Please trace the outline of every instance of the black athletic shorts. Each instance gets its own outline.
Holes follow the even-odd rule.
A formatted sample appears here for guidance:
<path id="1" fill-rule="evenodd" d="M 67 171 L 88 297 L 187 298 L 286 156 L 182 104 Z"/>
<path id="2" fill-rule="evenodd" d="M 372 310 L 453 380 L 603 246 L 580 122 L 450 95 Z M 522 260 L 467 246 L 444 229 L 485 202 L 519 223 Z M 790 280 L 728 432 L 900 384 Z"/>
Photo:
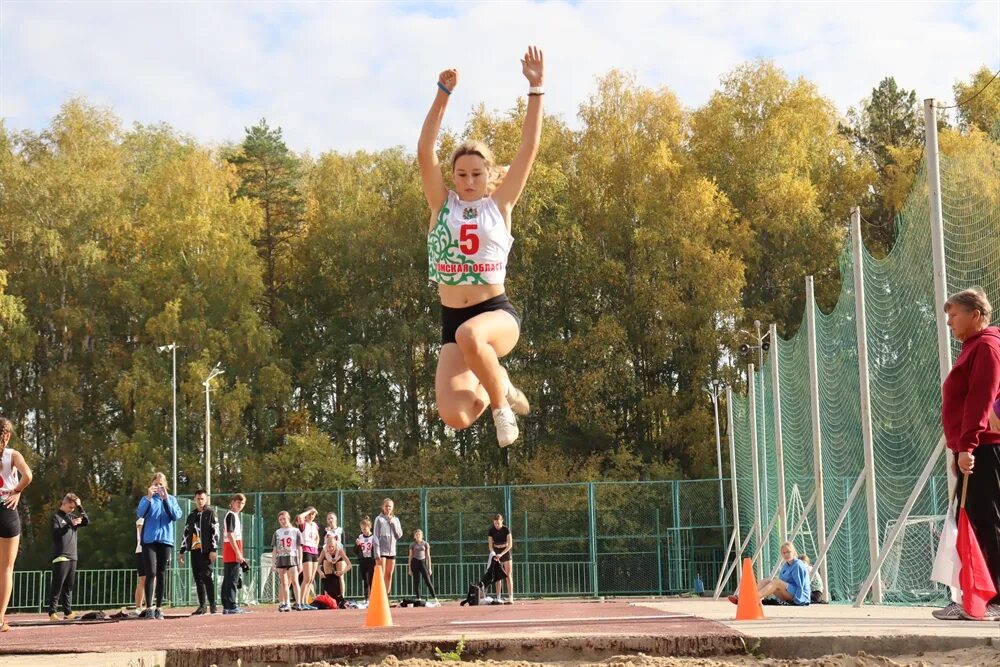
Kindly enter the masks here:
<path id="1" fill-rule="evenodd" d="M 12 538 L 21 535 L 21 523 L 18 510 L 8 508 L 5 502 L 7 497 L 0 498 L 0 538 Z"/>
<path id="2" fill-rule="evenodd" d="M 499 562 L 507 562 L 511 560 L 511 553 L 508 549 L 508 551 L 502 554 L 499 558 Z M 507 546 L 505 545 L 499 547 L 501 550 Z M 496 546 L 495 544 L 495 548 L 497 548 Z"/>
<path id="3" fill-rule="evenodd" d="M 147 576 L 145 560 L 142 553 L 135 553 L 135 562 L 137 575 L 141 577 Z"/>
<path id="4" fill-rule="evenodd" d="M 303 550 L 302 555 L 302 560 L 303 564 L 306 563 L 317 562 L 319 554 L 314 553 L 310 553 Z"/>
<path id="5" fill-rule="evenodd" d="M 487 312 L 498 311 L 504 311 L 513 316 L 520 329 L 522 319 L 505 294 L 501 294 L 476 304 L 462 308 L 453 308 L 442 305 L 442 344 L 456 343 L 456 331 L 463 323 L 476 316 Z"/>

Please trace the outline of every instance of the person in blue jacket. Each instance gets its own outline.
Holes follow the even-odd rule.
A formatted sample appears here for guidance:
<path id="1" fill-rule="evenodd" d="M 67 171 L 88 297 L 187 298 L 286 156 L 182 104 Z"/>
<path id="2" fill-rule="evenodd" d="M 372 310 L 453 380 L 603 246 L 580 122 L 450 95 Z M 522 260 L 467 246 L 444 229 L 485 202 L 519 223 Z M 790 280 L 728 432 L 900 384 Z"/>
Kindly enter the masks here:
<path id="1" fill-rule="evenodd" d="M 144 519 L 142 530 L 142 553 L 146 570 L 145 595 L 147 607 L 145 618 L 150 619 L 162 619 L 163 615 L 161 610 L 166 570 L 174 543 L 174 523 L 182 518 L 182 511 L 175 497 L 168 494 L 165 475 L 159 472 L 154 475 L 146 496 L 141 499 L 137 508 L 137 517 Z M 155 587 L 155 608 L 154 605 L 154 585 Z"/>
<path id="2" fill-rule="evenodd" d="M 798 557 L 797 551 L 791 542 L 786 542 L 781 545 L 781 555 L 783 562 L 775 579 L 766 578 L 758 582 L 758 594 L 762 600 L 771 596 L 784 603 L 799 606 L 810 605 L 811 593 L 810 576 L 808 568 Z M 728 596 L 730 601 L 737 605 L 738 596 Z"/>

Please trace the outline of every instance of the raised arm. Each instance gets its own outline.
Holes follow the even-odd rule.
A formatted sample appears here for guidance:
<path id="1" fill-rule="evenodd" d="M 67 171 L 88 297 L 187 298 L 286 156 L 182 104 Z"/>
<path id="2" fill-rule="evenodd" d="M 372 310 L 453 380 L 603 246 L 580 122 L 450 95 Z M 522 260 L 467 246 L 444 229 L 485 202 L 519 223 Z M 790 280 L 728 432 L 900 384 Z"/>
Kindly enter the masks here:
<path id="1" fill-rule="evenodd" d="M 522 194 L 539 148 L 542 124 L 542 92 L 529 90 L 528 101 L 519 149 L 506 174 L 493 194 L 493 199 L 507 218 Z M 544 82 L 543 54 L 537 47 L 531 46 L 521 61 L 523 74 L 527 79 L 531 88 L 540 88 Z"/>
<path id="2" fill-rule="evenodd" d="M 447 199 L 447 193 L 436 151 L 436 142 L 450 95 L 457 84 L 458 78 L 457 70 L 450 69 L 440 72 L 436 94 L 422 127 L 417 150 L 418 163 L 420 167 L 423 190 L 433 215 L 437 214 Z"/>

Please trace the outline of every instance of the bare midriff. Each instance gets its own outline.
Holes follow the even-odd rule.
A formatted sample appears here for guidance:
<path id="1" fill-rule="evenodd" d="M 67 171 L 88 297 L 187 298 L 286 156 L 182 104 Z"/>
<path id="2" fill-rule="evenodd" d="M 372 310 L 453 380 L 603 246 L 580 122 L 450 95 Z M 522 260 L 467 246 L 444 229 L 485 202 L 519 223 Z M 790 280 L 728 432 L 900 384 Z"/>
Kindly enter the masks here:
<path id="1" fill-rule="evenodd" d="M 442 305 L 452 308 L 464 308 L 477 304 L 504 293 L 505 289 L 504 284 L 476 285 L 451 285 L 439 284 L 438 289 Z"/>

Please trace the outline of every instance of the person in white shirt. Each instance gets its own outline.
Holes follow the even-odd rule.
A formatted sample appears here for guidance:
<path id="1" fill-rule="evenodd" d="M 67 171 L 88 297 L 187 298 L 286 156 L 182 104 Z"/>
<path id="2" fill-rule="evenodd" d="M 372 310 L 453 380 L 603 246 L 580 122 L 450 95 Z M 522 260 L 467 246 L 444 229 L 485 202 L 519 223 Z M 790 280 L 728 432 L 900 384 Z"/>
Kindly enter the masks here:
<path id="1" fill-rule="evenodd" d="M 458 81 L 458 70 L 451 69 L 440 72 L 437 93 L 422 127 L 417 152 L 424 194 L 431 211 L 428 239 L 429 280 L 437 283 L 442 307 L 442 347 L 438 361 L 435 382 L 437 409 L 444 423 L 455 429 L 468 428 L 490 406 L 500 447 L 510 446 L 519 435 L 515 414 L 526 415 L 530 408 L 525 394 L 514 387 L 499 360 L 513 351 L 520 335 L 521 319 L 505 293 L 506 264 L 513 241 L 511 216 L 514 207 L 523 192 L 540 144 L 544 69 L 542 51 L 531 46 L 521 61 L 522 72 L 530 84 L 520 146 L 505 175 L 496 164 L 490 149 L 480 142 L 464 142 L 454 151 L 451 161 L 454 190 L 447 189 L 435 147 L 445 110 Z"/>
<path id="2" fill-rule="evenodd" d="M 278 516 L 279 527 L 275 532 L 272 539 L 272 559 L 273 567 L 278 574 L 279 584 L 279 612 L 288 612 L 294 610 L 301 610 L 303 602 L 302 591 L 299 582 L 299 577 L 301 558 L 301 533 L 298 528 L 291 526 L 290 514 L 286 511 L 281 511 Z M 289 585 L 293 589 L 295 596 L 295 604 L 289 604 Z"/>
<path id="3" fill-rule="evenodd" d="M 17 509 L 22 491 L 32 482 L 32 472 L 21 453 L 8 446 L 13 434 L 13 423 L 5 418 L 0 418 L 0 632 L 8 632 L 10 627 L 5 620 L 6 614 L 13 588 L 13 570 L 20 542 L 21 524 Z"/>
<path id="4" fill-rule="evenodd" d="M 376 563 L 381 564 L 387 594 L 391 595 L 391 588 L 396 556 L 397 542 L 403 535 L 399 519 L 394 514 L 394 502 L 387 497 L 383 502 L 383 511 L 375 518 L 373 533 L 373 553 Z"/>

